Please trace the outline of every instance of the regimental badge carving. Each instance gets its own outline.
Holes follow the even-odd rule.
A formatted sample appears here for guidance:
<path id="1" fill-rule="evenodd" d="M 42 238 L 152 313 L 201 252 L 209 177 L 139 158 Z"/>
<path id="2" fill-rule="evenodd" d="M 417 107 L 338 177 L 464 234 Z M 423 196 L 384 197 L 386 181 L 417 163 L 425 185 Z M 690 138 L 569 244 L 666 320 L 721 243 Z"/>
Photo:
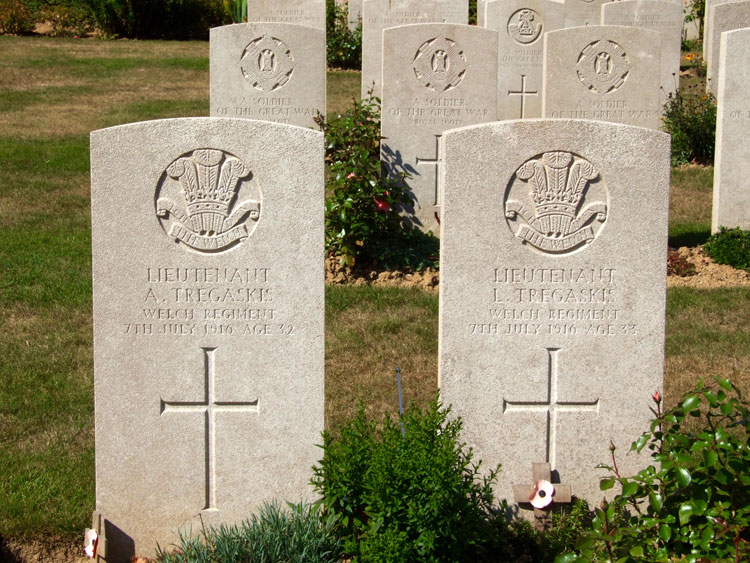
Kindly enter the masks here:
<path id="1" fill-rule="evenodd" d="M 438 93 L 447 91 L 458 86 L 463 79 L 468 68 L 468 63 L 463 52 L 453 40 L 441 36 L 424 42 L 416 52 L 413 63 L 413 68 L 416 78 L 426 87 Z"/>
<path id="2" fill-rule="evenodd" d="M 508 34 L 518 43 L 524 45 L 531 44 L 541 37 L 543 26 L 542 16 L 532 9 L 525 8 L 516 11 L 511 16 L 508 22 L 507 27 Z"/>
<path id="3" fill-rule="evenodd" d="M 504 209 L 506 221 L 512 232 L 522 241 L 546 253 L 565 254 L 593 241 L 598 235 L 607 217 L 607 192 L 596 168 L 584 158 L 569 152 L 554 151 L 544 153 L 527 161 L 516 170 L 508 185 Z"/>
<path id="4" fill-rule="evenodd" d="M 630 69 L 630 64 L 626 53 L 620 45 L 612 41 L 603 39 L 591 43 L 584 48 L 579 57 L 575 67 L 579 78 L 586 87 L 596 93 L 603 94 L 616 90 L 624 84 Z"/>
<path id="5" fill-rule="evenodd" d="M 237 157 L 223 151 L 214 149 L 198 149 L 177 158 L 166 168 L 157 186 L 156 199 L 156 214 L 166 233 L 178 243 L 182 243 L 200 252 L 218 252 L 235 246 L 253 233 L 260 216 L 260 191 L 252 177 L 251 169 Z"/>
<path id="6" fill-rule="evenodd" d="M 246 80 L 256 89 L 268 92 L 277 90 L 283 87 L 291 78 L 295 64 L 294 58 L 289 48 L 279 39 L 265 35 L 255 39 L 247 45 L 241 57 L 240 63 L 242 72 Z"/>

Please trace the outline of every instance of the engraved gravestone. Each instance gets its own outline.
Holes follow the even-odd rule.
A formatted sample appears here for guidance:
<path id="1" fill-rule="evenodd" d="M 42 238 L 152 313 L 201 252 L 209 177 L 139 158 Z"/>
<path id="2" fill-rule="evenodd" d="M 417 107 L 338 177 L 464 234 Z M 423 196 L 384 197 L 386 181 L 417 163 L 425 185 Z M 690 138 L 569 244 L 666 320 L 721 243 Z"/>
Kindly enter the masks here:
<path id="1" fill-rule="evenodd" d="M 310 466 L 320 457 L 316 445 L 323 427 L 323 140 L 321 132 L 269 122 L 220 118 L 192 118 L 144 122 L 95 131 L 91 133 L 94 359 L 96 418 L 96 510 L 104 519 L 108 563 L 128 562 L 133 554 L 148 555 L 177 541 L 177 530 L 198 534 L 203 526 L 244 520 L 265 500 L 307 498 Z"/>
<path id="2" fill-rule="evenodd" d="M 247 0 L 248 22 L 272 22 L 287 23 L 310 26 L 325 31 L 326 27 L 326 13 L 325 0 Z"/>
<path id="3" fill-rule="evenodd" d="M 211 115 L 219 117 L 239 117 L 272 121 L 306 127 L 316 128 L 315 117 L 319 114 L 325 114 L 326 78 L 325 35 L 323 31 L 305 26 L 279 23 L 248 23 L 212 28 L 210 32 L 210 53 Z"/>
<path id="4" fill-rule="evenodd" d="M 681 4 L 662 0 L 625 0 L 603 4 L 601 25 L 608 25 L 629 26 L 658 31 L 661 36 L 661 77 L 660 104 L 663 105 L 667 100 L 669 94 L 674 93 L 679 83 L 679 76 L 683 23 L 683 14 Z"/>
<path id="5" fill-rule="evenodd" d="M 714 83 L 718 76 L 720 37 L 723 32 L 750 27 L 750 1 L 741 1 L 714 5 L 710 10 L 710 16 L 707 20 L 707 27 L 705 32 L 706 50 L 706 61 L 707 78 L 706 87 L 708 91 L 715 91 L 716 87 Z"/>
<path id="6" fill-rule="evenodd" d="M 451 23 L 456 23 L 468 25 L 469 13 L 469 0 L 441 0 L 443 4 L 444 16 L 445 21 Z"/>
<path id="7" fill-rule="evenodd" d="M 542 59 L 543 33 L 563 28 L 563 5 L 552 0 L 494 0 L 486 3 L 486 28 L 498 31 L 498 120 L 541 117 L 542 95 Z"/>
<path id="8" fill-rule="evenodd" d="M 441 22 L 448 21 L 445 16 L 444 4 L 442 0 L 363 0 L 362 64 L 361 93 L 362 97 L 366 97 L 369 91 L 373 90 L 373 96 L 382 97 L 382 84 L 383 30 L 390 27 L 413 24 Z"/>
<path id="9" fill-rule="evenodd" d="M 670 136 L 664 133 L 625 125 L 585 120 L 536 120 L 505 121 L 447 131 L 443 140 L 444 181 L 441 250 L 439 377 L 441 397 L 463 421 L 463 437 L 486 469 L 501 463 L 504 477 L 495 487 L 499 498 L 513 501 L 513 484 L 528 483 L 528 467 L 535 462 L 548 462 L 559 483 L 567 483 L 575 495 L 596 506 L 601 500 L 597 464 L 608 462 L 610 439 L 622 453 L 649 426 L 651 394 L 663 386 L 667 227 L 670 165 Z M 645 459 L 622 455 L 618 461 L 622 474 L 633 474 Z"/>
<path id="10" fill-rule="evenodd" d="M 349 0 L 347 4 L 347 15 L 349 28 L 353 30 L 359 25 L 362 19 L 362 8 L 363 0 Z"/>
<path id="11" fill-rule="evenodd" d="M 552 31 L 544 35 L 544 81 L 543 117 L 592 119 L 616 122 L 655 129 L 659 127 L 661 108 L 659 101 L 660 34 L 656 31 L 620 26 L 589 26 Z"/>
<path id="12" fill-rule="evenodd" d="M 411 175 L 406 181 L 413 198 L 413 205 L 404 210 L 405 219 L 424 231 L 439 234 L 440 187 L 439 182 L 439 153 L 442 133 L 447 129 L 495 120 L 496 94 L 497 34 L 493 31 L 472 26 L 452 24 L 420 24 L 391 28 L 384 31 L 384 76 L 381 127 L 382 134 L 381 157 L 386 173 L 395 178 L 404 170 Z"/>
<path id="13" fill-rule="evenodd" d="M 719 4 L 735 2 L 745 0 L 704 0 L 704 11 L 703 26 L 704 33 L 702 47 L 702 53 L 705 61 L 707 56 L 708 38 L 707 34 L 709 27 L 709 22 L 713 7 Z"/>
<path id="14" fill-rule="evenodd" d="M 717 232 L 721 226 L 729 228 L 739 227 L 744 230 L 750 230 L 750 163 L 748 158 L 747 143 L 750 138 L 750 48 L 750 27 L 722 33 L 720 46 L 718 80 L 717 120 L 712 219 L 712 231 Z"/>
<path id="15" fill-rule="evenodd" d="M 599 25 L 601 16 L 601 6 L 612 0 L 564 0 L 564 27 L 592 26 Z"/>

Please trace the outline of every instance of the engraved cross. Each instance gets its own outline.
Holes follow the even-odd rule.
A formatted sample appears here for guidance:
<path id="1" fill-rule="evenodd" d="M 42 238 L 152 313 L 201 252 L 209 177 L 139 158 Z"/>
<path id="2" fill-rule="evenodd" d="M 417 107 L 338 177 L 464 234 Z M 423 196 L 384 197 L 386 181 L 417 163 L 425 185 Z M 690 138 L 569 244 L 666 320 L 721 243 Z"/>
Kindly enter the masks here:
<path id="1" fill-rule="evenodd" d="M 530 95 L 537 96 L 539 91 L 526 90 L 526 75 L 521 75 L 522 82 L 520 91 L 509 90 L 507 94 L 511 96 L 518 95 L 521 97 L 520 118 L 525 118 L 525 97 Z"/>
<path id="2" fill-rule="evenodd" d="M 524 412 L 541 412 L 546 414 L 546 460 L 554 469 L 556 465 L 556 447 L 558 420 L 560 414 L 568 412 L 599 412 L 599 399 L 589 402 L 559 401 L 558 396 L 558 385 L 559 381 L 558 366 L 558 358 L 559 348 L 546 348 L 548 356 L 547 369 L 547 401 L 535 401 L 519 402 L 503 400 L 503 413 Z"/>
<path id="3" fill-rule="evenodd" d="M 204 511 L 210 511 L 217 510 L 215 492 L 215 415 L 219 412 L 231 412 L 258 413 L 258 399 L 248 402 L 232 401 L 215 401 L 215 357 L 216 348 L 202 348 L 204 355 L 204 397 L 202 402 L 180 401 L 166 401 L 160 398 L 160 415 L 167 413 L 204 413 L 205 457 L 205 502 Z"/>
<path id="4" fill-rule="evenodd" d="M 425 158 L 417 157 L 416 162 L 417 166 L 422 164 L 434 166 L 435 168 L 435 188 L 434 192 L 435 196 L 433 206 L 439 206 L 439 174 L 440 158 L 441 140 L 442 134 L 435 134 L 435 144 L 436 148 L 435 153 L 435 158 Z"/>

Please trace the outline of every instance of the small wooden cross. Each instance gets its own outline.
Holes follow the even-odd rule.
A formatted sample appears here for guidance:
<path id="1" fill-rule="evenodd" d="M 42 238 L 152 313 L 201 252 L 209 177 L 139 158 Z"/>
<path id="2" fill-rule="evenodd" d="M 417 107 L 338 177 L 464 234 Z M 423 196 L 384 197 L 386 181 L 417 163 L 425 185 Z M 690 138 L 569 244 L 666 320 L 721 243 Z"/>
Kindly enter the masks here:
<path id="1" fill-rule="evenodd" d="M 536 485 L 541 481 L 546 481 L 551 483 L 551 465 L 548 463 L 536 462 L 532 464 L 532 473 L 533 483 L 531 486 L 527 485 L 513 485 L 514 501 L 520 504 L 530 504 L 531 500 L 536 496 L 538 490 Z M 544 508 L 534 508 L 534 526 L 537 531 L 546 531 L 551 526 L 551 508 L 556 504 L 571 503 L 571 489 L 570 485 L 562 484 L 553 484 L 554 489 L 552 502 Z M 539 495 L 543 496 L 544 491 Z"/>

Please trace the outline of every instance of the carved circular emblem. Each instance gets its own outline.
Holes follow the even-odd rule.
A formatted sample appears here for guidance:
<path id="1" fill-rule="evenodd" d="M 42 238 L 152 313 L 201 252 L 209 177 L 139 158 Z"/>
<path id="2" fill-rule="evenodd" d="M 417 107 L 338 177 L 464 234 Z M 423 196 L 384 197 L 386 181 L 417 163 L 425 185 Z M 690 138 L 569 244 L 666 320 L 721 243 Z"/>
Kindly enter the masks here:
<path id="1" fill-rule="evenodd" d="M 212 253 L 228 249 L 238 244 L 251 235 L 260 217 L 261 197 L 257 182 L 253 181 L 250 167 L 232 154 L 217 149 L 197 149 L 179 157 L 166 167 L 157 185 L 155 201 L 156 215 L 164 230 L 176 243 L 185 245 L 199 252 Z"/>
<path id="2" fill-rule="evenodd" d="M 265 35 L 251 41 L 244 50 L 240 60 L 241 70 L 246 80 L 256 89 L 268 92 L 276 90 L 284 86 L 291 78 L 295 64 L 293 56 L 289 48 L 279 39 Z"/>
<path id="3" fill-rule="evenodd" d="M 443 92 L 456 87 L 463 79 L 468 68 L 468 64 L 463 52 L 453 40 L 441 36 L 424 42 L 416 52 L 413 63 L 413 68 L 416 78 L 426 87 L 436 92 Z"/>
<path id="4" fill-rule="evenodd" d="M 542 16 L 532 9 L 524 8 L 514 12 L 509 19 L 507 25 L 508 34 L 518 43 L 524 45 L 531 44 L 541 37 L 543 26 Z"/>
<path id="5" fill-rule="evenodd" d="M 620 45 L 612 41 L 603 39 L 591 43 L 584 48 L 579 57 L 575 67 L 579 78 L 586 87 L 598 94 L 605 94 L 618 89 L 624 84 L 630 69 L 630 65 L 627 55 Z"/>
<path id="6" fill-rule="evenodd" d="M 510 180 L 505 193 L 504 212 L 508 227 L 521 242 L 548 254 L 567 254 L 593 241 L 599 234 L 607 218 L 607 190 L 593 164 L 576 154 L 563 151 L 551 151 L 536 156 L 528 160 L 517 169 Z"/>

